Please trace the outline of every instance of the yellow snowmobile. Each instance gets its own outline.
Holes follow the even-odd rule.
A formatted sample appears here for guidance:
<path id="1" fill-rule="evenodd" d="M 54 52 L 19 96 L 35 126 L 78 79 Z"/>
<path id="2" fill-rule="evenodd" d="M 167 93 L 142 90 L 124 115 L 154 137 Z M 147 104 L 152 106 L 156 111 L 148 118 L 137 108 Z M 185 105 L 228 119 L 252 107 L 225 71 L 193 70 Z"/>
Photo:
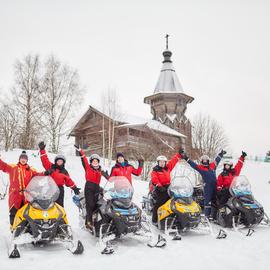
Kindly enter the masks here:
<path id="1" fill-rule="evenodd" d="M 12 229 L 13 233 L 11 244 L 9 251 L 9 258 L 19 258 L 20 256 L 18 245 L 29 243 L 36 245 L 43 245 L 60 242 L 66 244 L 66 248 L 74 254 L 81 254 L 84 250 L 82 243 L 73 239 L 73 234 L 71 228 L 68 224 L 68 222 L 64 208 L 55 203 L 59 195 L 59 190 L 53 179 L 48 176 L 37 176 L 33 178 L 24 191 L 25 197 L 28 203 L 18 210 L 16 214 Z"/>
<path id="2" fill-rule="evenodd" d="M 188 177 L 184 176 L 176 176 L 172 181 L 168 189 L 170 199 L 158 209 L 158 228 L 163 231 L 168 235 L 172 235 L 174 240 L 181 240 L 181 234 L 187 231 L 192 230 L 201 232 L 203 231 L 211 234 L 212 230 L 211 225 L 207 218 L 202 215 L 201 209 L 198 203 L 194 201 L 193 196 L 193 187 Z"/>

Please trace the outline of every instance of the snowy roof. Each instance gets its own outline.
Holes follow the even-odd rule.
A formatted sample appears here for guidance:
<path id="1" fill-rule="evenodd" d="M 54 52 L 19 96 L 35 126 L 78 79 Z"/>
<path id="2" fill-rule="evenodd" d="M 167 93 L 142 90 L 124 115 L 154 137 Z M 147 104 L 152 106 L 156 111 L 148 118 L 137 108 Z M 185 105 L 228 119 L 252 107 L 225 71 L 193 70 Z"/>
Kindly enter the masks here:
<path id="1" fill-rule="evenodd" d="M 163 53 L 165 60 L 164 58 L 163 64 L 158 81 L 155 88 L 154 93 L 167 92 L 178 92 L 182 93 L 184 92 L 181 84 L 174 69 L 172 62 L 170 58 L 172 54 L 170 51 L 165 51 Z"/>
<path id="2" fill-rule="evenodd" d="M 123 114 L 118 116 L 113 119 L 119 122 L 121 122 L 125 123 L 119 126 L 136 126 L 136 125 L 140 126 L 144 125 L 150 128 L 151 129 L 164 133 L 165 133 L 179 137 L 186 137 L 186 136 L 179 132 L 167 126 L 156 120 L 149 119 L 135 116 L 126 114 Z"/>

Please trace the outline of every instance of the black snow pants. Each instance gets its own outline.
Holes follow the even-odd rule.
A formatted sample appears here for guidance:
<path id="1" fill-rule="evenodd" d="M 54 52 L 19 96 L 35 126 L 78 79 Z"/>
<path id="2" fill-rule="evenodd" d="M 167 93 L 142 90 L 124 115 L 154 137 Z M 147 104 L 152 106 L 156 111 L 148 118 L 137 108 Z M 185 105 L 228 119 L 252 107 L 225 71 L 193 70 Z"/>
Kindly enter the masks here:
<path id="1" fill-rule="evenodd" d="M 64 186 L 58 186 L 60 192 L 59 195 L 58 200 L 57 198 L 56 203 L 63 207 L 64 207 Z"/>
<path id="2" fill-rule="evenodd" d="M 155 188 L 153 192 L 153 207 L 152 218 L 152 222 L 155 223 L 158 221 L 158 213 L 157 215 L 158 208 L 168 201 L 170 198 L 167 191 L 167 187 L 165 191 L 160 191 L 159 188 Z"/>
<path id="3" fill-rule="evenodd" d="M 85 185 L 84 193 L 85 197 L 86 207 L 86 222 L 88 222 L 92 223 L 93 220 L 92 219 L 93 212 L 95 211 L 97 207 L 97 203 L 99 195 L 100 189 L 99 185 L 95 183 L 87 181 Z"/>

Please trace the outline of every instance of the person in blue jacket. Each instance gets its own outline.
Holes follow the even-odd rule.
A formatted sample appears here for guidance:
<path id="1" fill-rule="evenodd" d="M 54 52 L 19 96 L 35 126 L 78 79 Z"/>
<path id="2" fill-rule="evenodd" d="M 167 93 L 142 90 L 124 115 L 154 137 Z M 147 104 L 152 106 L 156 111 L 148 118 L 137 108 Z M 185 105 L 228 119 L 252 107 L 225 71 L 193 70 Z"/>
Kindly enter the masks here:
<path id="1" fill-rule="evenodd" d="M 215 161 L 210 163 L 210 159 L 207 155 L 203 155 L 200 159 L 200 164 L 197 164 L 189 158 L 183 150 L 182 155 L 181 153 L 182 156 L 192 168 L 199 172 L 204 182 L 204 212 L 206 217 L 211 218 L 215 218 L 213 212 L 211 216 L 211 209 L 213 204 L 215 204 L 216 198 L 216 184 L 217 180 L 216 173 L 216 169 L 223 156 L 226 154 L 226 151 L 222 150 L 221 151 L 215 159 Z"/>

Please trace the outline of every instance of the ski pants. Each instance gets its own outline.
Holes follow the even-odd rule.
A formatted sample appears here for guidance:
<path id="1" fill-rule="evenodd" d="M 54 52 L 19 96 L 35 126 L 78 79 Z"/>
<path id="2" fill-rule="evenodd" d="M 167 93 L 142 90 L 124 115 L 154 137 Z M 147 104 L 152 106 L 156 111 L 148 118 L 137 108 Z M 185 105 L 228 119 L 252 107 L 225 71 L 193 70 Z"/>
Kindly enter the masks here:
<path id="1" fill-rule="evenodd" d="M 93 213 L 96 209 L 97 207 L 97 203 L 99 195 L 100 189 L 99 185 L 95 183 L 87 181 L 85 185 L 84 193 L 85 197 L 86 207 L 86 222 L 88 222 L 92 223 L 93 220 L 92 219 Z"/>
<path id="2" fill-rule="evenodd" d="M 159 207 L 161 206 L 169 200 L 170 198 L 168 194 L 167 189 L 165 190 L 167 191 L 161 191 L 157 188 L 155 188 L 152 195 L 153 197 L 153 202 L 154 200 L 153 207 L 152 218 L 152 222 L 155 223 L 158 221 L 158 214 L 157 212 Z"/>
<path id="3" fill-rule="evenodd" d="M 9 211 L 10 225 L 12 226 L 14 222 L 15 217 L 17 212 L 24 204 L 23 202 L 20 207 L 18 209 L 13 206 Z"/>
<path id="4" fill-rule="evenodd" d="M 204 188 L 204 212 L 206 217 L 210 217 L 213 207 L 214 206 L 216 205 L 216 182 L 211 183 L 207 183 L 206 181 Z"/>
<path id="5" fill-rule="evenodd" d="M 59 195 L 58 200 L 57 198 L 56 203 L 63 207 L 64 207 L 64 186 L 58 186 L 60 192 Z"/>
<path id="6" fill-rule="evenodd" d="M 218 206 L 221 207 L 225 205 L 230 197 L 231 197 L 230 192 L 228 188 L 224 188 L 222 189 L 218 192 L 217 193 L 217 198 Z"/>

